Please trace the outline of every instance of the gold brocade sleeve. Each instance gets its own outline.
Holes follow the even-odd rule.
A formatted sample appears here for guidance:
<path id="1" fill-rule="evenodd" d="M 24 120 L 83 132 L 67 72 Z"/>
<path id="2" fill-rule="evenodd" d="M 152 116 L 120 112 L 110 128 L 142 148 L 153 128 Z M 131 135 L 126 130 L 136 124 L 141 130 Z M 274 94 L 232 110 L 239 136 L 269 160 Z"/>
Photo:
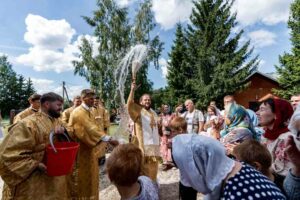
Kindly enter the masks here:
<path id="1" fill-rule="evenodd" d="M 127 103 L 128 111 L 129 115 L 133 122 L 136 122 L 140 116 L 142 108 L 142 107 L 134 102 L 134 93 L 132 90 L 129 95 Z"/>
<path id="2" fill-rule="evenodd" d="M 70 116 L 70 110 L 68 109 L 66 109 L 62 114 L 61 120 L 62 124 L 66 126 L 68 123 Z"/>
<path id="3" fill-rule="evenodd" d="M 102 132 L 98 126 L 97 126 L 95 121 L 84 111 L 77 109 L 72 112 L 69 120 L 68 127 L 73 127 L 73 135 L 82 142 L 91 147 L 93 147 L 97 145 L 97 144 L 105 134 L 103 130 Z M 72 128 L 68 128 L 68 133 L 69 131 Z"/>
<path id="4" fill-rule="evenodd" d="M 15 186 L 25 180 L 37 167 L 40 162 L 39 160 L 35 160 L 33 154 L 36 153 L 41 152 L 41 155 L 46 145 L 37 145 L 35 139 L 34 135 L 26 125 L 24 122 L 22 122 L 15 125 L 9 132 L 10 134 L 7 135 L 0 146 L 0 174 L 5 183 L 11 186 Z"/>
<path id="5" fill-rule="evenodd" d="M 13 124 L 17 123 L 17 122 L 21 121 L 21 119 L 20 115 L 16 115 L 13 120 Z"/>

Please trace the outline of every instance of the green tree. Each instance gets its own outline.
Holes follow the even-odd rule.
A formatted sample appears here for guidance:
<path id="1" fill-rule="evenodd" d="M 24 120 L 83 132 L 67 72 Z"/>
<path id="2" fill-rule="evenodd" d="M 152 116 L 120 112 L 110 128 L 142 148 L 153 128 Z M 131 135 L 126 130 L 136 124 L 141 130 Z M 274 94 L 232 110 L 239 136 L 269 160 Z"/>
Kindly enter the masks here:
<path id="1" fill-rule="evenodd" d="M 28 106 L 28 102 L 27 100 L 34 92 L 34 88 L 33 88 L 31 80 L 26 81 L 24 77 L 16 74 L 16 72 L 12 69 L 12 65 L 8 62 L 7 57 L 8 56 L 0 56 L 0 106 L 1 114 L 5 116 L 8 116 L 11 109 L 20 109 L 24 108 Z M 27 83 L 30 81 L 30 84 Z"/>
<path id="2" fill-rule="evenodd" d="M 73 61 L 75 68 L 75 74 L 85 77 L 90 84 L 92 89 L 95 89 L 96 93 L 102 97 L 109 108 L 115 102 L 111 101 L 114 97 L 115 84 L 114 81 L 113 72 L 121 57 L 125 55 L 126 51 L 130 46 L 130 28 L 127 17 L 127 9 L 118 7 L 115 1 L 107 0 L 97 0 L 97 5 L 98 9 L 93 12 L 93 17 L 83 16 L 84 20 L 91 26 L 94 28 L 94 35 L 100 44 L 98 49 L 97 56 L 92 56 L 96 53 L 93 50 L 93 44 L 84 38 L 80 47 L 81 55 L 81 61 Z"/>
<path id="3" fill-rule="evenodd" d="M 158 36 L 151 37 L 151 32 L 155 26 L 151 9 L 151 1 L 147 0 L 140 4 L 136 17 L 133 20 L 133 24 L 129 23 L 127 8 L 119 8 L 115 1 L 109 0 L 97 0 L 97 10 L 95 10 L 92 17 L 83 17 L 87 23 L 94 28 L 94 35 L 100 44 L 98 51 L 98 55 L 93 57 L 93 47 L 91 43 L 85 39 L 82 40 L 82 44 L 79 48 L 81 52 L 81 61 L 73 61 L 75 68 L 75 74 L 85 77 L 92 87 L 104 100 L 108 107 L 117 105 L 114 98 L 116 86 L 114 80 L 113 73 L 118 64 L 130 48 L 130 46 L 142 43 L 148 45 L 150 48 L 148 59 L 143 65 L 137 76 L 137 82 L 142 85 L 136 96 L 138 96 L 142 93 L 151 92 L 152 88 L 152 83 L 147 79 L 148 67 L 152 61 L 157 68 L 158 66 L 158 58 L 162 50 L 162 44 L 160 41 Z M 126 84 L 126 94 L 128 94 L 130 84 Z M 129 76 L 127 83 L 131 80 Z"/>
<path id="4" fill-rule="evenodd" d="M 288 23 L 288 26 L 291 30 L 291 37 L 292 49 L 290 53 L 285 53 L 279 57 L 280 66 L 276 66 L 277 72 L 279 76 L 278 80 L 280 85 L 283 88 L 280 90 L 275 90 L 276 94 L 284 98 L 289 99 L 292 95 L 296 94 L 300 94 L 300 0 L 295 0 L 291 5 L 291 11 Z"/>
<path id="5" fill-rule="evenodd" d="M 191 95 L 193 95 L 192 89 L 188 80 L 194 77 L 192 73 L 193 69 L 188 63 L 187 39 L 185 36 L 183 28 L 181 24 L 177 24 L 176 33 L 176 37 L 172 46 L 171 51 L 169 54 L 168 70 L 167 79 L 168 83 L 168 87 L 166 92 L 168 92 L 171 98 L 167 101 L 173 106 L 174 106 L 188 98 L 192 98 Z"/>
<path id="6" fill-rule="evenodd" d="M 159 67 L 158 61 L 160 56 L 163 49 L 163 44 L 160 40 L 159 35 L 152 36 L 152 32 L 156 25 L 154 21 L 153 11 L 151 10 L 152 6 L 151 0 L 146 0 L 139 4 L 139 9 L 134 19 L 134 23 L 131 26 L 131 45 L 139 44 L 143 44 L 147 45 L 149 49 L 148 54 L 147 60 L 143 64 L 143 65 L 137 75 L 137 83 L 142 86 L 136 92 L 135 97 L 138 98 L 143 94 L 152 92 L 152 87 L 153 83 L 148 79 L 148 68 L 152 62 L 154 66 L 157 70 Z M 127 83 L 127 88 L 124 96 L 128 96 L 130 90 L 131 72 L 128 78 Z"/>
<path id="7" fill-rule="evenodd" d="M 221 102 L 224 95 L 233 93 L 238 90 L 243 88 L 246 86 L 245 79 L 256 69 L 258 62 L 258 56 L 251 59 L 251 56 L 253 49 L 249 49 L 250 41 L 249 41 L 244 44 L 239 44 L 239 41 L 243 33 L 243 29 L 236 34 L 232 33 L 232 29 L 237 25 L 236 18 L 236 14 L 231 14 L 232 0 L 225 1 L 221 0 L 202 0 L 200 1 L 195 1 L 191 16 L 190 15 L 191 24 L 188 25 L 186 35 L 187 33 L 188 47 L 188 57 L 187 61 L 189 66 L 192 66 L 191 73 L 193 76 L 189 81 L 193 91 L 191 97 L 195 99 L 199 108 L 203 108 L 207 106 L 210 100 L 216 100 L 217 102 Z"/>

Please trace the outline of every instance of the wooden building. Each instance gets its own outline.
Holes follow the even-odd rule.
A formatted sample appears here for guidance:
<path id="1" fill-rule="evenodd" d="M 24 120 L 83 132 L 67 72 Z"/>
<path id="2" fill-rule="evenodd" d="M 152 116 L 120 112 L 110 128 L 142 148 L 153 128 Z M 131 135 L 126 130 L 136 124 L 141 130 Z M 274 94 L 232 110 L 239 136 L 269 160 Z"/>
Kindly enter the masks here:
<path id="1" fill-rule="evenodd" d="M 269 75 L 257 71 L 248 77 L 246 81 L 250 83 L 249 84 L 248 87 L 241 91 L 236 92 L 234 95 L 235 99 L 237 103 L 242 105 L 246 108 L 249 108 L 255 111 L 258 109 L 259 104 L 259 100 L 267 96 L 273 95 L 272 90 L 273 89 L 280 89 L 279 83 L 278 83 L 276 79 Z"/>

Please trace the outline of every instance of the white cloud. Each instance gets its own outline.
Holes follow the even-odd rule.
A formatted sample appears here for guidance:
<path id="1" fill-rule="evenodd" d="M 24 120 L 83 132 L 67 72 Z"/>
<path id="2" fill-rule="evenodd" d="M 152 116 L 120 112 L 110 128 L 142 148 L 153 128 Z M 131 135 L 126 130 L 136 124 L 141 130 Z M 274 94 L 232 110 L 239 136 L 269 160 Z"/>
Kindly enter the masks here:
<path id="1" fill-rule="evenodd" d="M 267 47 L 265 46 L 270 46 L 276 43 L 276 41 L 275 41 L 277 37 L 276 34 L 273 33 L 263 29 L 259 29 L 261 30 L 254 31 L 249 33 L 248 35 L 251 41 L 251 44 L 255 46 L 254 47 L 258 48 Z"/>
<path id="2" fill-rule="evenodd" d="M 168 64 L 166 59 L 162 58 L 159 59 L 159 64 L 161 68 L 162 72 L 162 77 L 165 78 L 167 77 L 168 73 Z"/>
<path id="3" fill-rule="evenodd" d="M 66 20 L 49 20 L 40 16 L 36 15 L 29 14 L 26 18 L 25 22 L 27 27 L 27 31 L 24 36 L 25 41 L 33 46 L 29 48 L 29 52 L 27 54 L 23 54 L 17 57 L 16 61 L 22 64 L 33 67 L 34 70 L 39 71 L 54 71 L 58 73 L 65 71 L 72 71 L 73 69 L 72 60 L 79 60 L 78 55 L 80 52 L 78 47 L 81 43 L 81 39 L 84 37 L 90 41 L 93 45 L 94 55 L 96 55 L 96 51 L 99 46 L 96 40 L 93 36 L 86 35 L 84 36 L 80 35 L 73 43 L 71 42 L 73 37 L 76 32 L 75 31 Z"/>
<path id="4" fill-rule="evenodd" d="M 288 19 L 289 13 L 289 9 L 290 3 L 294 0 L 236 0 L 232 8 L 233 11 L 237 11 L 237 20 L 244 26 L 252 25 L 256 23 L 262 23 L 268 25 L 274 25 L 281 22 L 286 22 Z"/>
<path id="5" fill-rule="evenodd" d="M 191 13 L 193 5 L 192 0 L 154 0 L 152 1 L 153 5 L 152 9 L 153 9 L 156 22 L 161 25 L 163 29 L 167 30 L 173 28 L 176 23 L 180 22 L 184 22 L 189 20 L 189 17 Z"/>
<path id="6" fill-rule="evenodd" d="M 289 9 L 290 5 L 293 0 L 236 0 L 232 8 L 233 13 L 237 11 L 237 21 L 240 22 L 243 27 L 254 24 L 258 23 L 262 23 L 266 25 L 274 25 L 281 22 L 287 22 L 289 14 Z M 192 0 L 153 0 L 153 9 L 156 22 L 161 25 L 163 29 L 169 29 L 173 28 L 176 23 L 181 22 L 185 22 L 189 20 L 193 6 Z M 120 0 L 120 2 L 127 2 L 127 6 L 130 0 Z"/>
<path id="7" fill-rule="evenodd" d="M 70 43 L 73 36 L 76 32 L 65 19 L 59 20 L 49 20 L 38 15 L 28 14 L 25 20 L 26 27 L 27 31 L 24 36 L 24 40 L 30 44 L 43 48 L 48 49 L 56 49 L 63 48 Z"/>
<path id="8" fill-rule="evenodd" d="M 137 0 L 115 0 L 115 1 L 119 6 L 124 7 L 125 7 L 135 2 Z"/>
<path id="9" fill-rule="evenodd" d="M 54 92 L 60 95 L 62 95 L 62 86 L 58 84 L 53 80 L 45 79 L 31 78 L 34 87 L 37 91 L 37 93 L 42 94 L 49 92 Z M 71 100 L 74 96 L 79 95 L 80 95 L 81 90 L 83 90 L 84 89 L 82 85 L 74 85 L 70 86 L 66 85 L 67 92 L 70 99 Z"/>
<path id="10" fill-rule="evenodd" d="M 46 79 L 31 78 L 33 85 L 37 92 L 37 93 L 42 94 L 44 93 L 54 91 L 52 90 L 56 87 L 52 84 L 56 83 L 52 80 Z"/>

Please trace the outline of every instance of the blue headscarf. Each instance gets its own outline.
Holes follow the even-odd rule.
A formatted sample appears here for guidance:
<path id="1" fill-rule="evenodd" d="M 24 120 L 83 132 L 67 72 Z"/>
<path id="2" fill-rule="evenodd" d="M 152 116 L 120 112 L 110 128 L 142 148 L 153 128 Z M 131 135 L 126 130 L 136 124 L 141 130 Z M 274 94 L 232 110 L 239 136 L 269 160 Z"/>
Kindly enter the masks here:
<path id="1" fill-rule="evenodd" d="M 252 135 L 253 139 L 258 139 L 258 137 L 248 112 L 247 111 L 244 107 L 235 103 L 231 103 L 233 104 L 228 105 L 229 109 L 226 113 L 226 119 L 227 117 L 230 121 L 230 124 L 226 125 L 224 130 L 221 131 L 221 137 L 223 137 L 235 129 L 240 128 L 248 129 Z"/>

